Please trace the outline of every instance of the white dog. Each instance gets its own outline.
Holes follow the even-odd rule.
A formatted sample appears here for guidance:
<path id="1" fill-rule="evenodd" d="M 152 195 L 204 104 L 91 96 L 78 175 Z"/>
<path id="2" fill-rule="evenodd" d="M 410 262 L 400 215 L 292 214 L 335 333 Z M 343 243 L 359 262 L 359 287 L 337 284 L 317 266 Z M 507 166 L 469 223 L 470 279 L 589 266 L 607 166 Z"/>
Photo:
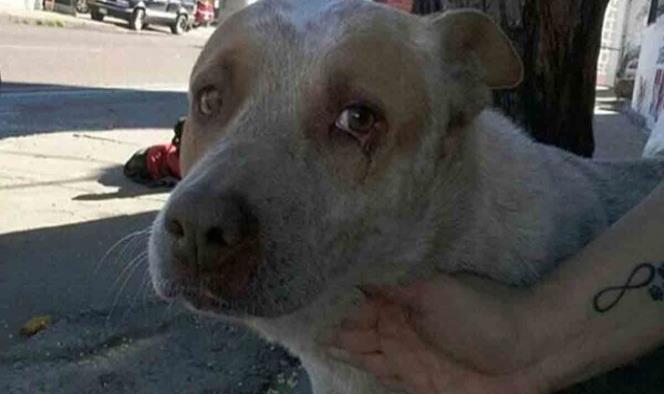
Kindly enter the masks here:
<path id="1" fill-rule="evenodd" d="M 151 274 L 156 291 L 165 298 L 177 297 L 196 310 L 246 323 L 297 354 L 310 374 L 315 394 L 387 393 L 371 376 L 328 359 L 316 344 L 359 300 L 359 284 L 406 282 L 437 271 L 478 273 L 509 284 L 528 284 L 579 249 L 648 194 L 664 175 L 664 164 L 657 161 L 601 163 L 585 160 L 551 147 L 535 143 L 502 116 L 487 109 L 491 89 L 515 86 L 522 78 L 522 66 L 509 41 L 489 18 L 475 11 L 458 11 L 423 19 L 363 0 L 273 0 L 256 3 L 227 20 L 210 39 L 191 73 L 190 110 L 183 141 L 182 164 L 185 176 L 155 221 L 149 248 Z"/>

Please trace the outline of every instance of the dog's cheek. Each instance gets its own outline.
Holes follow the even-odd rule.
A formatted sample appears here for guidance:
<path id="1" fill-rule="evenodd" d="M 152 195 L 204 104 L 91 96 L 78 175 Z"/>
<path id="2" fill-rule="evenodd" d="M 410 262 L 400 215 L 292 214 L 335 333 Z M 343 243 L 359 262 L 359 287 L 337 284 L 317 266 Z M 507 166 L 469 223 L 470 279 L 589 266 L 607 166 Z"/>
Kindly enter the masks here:
<path id="1" fill-rule="evenodd" d="M 366 178 L 370 163 L 368 156 L 363 153 L 358 143 L 353 137 L 342 132 L 332 132 L 326 146 L 325 158 L 334 175 L 343 181 L 353 185 L 362 184 Z"/>
<path id="2" fill-rule="evenodd" d="M 331 130 L 329 122 L 324 119 L 328 117 L 321 116 L 316 119 L 305 122 L 305 136 L 312 154 L 322 162 L 326 175 L 338 186 L 352 187 L 362 183 L 366 177 L 370 163 L 369 157 L 363 153 L 361 146 L 355 138 L 349 134 L 339 130 Z"/>
<path id="3" fill-rule="evenodd" d="M 180 153 L 180 169 L 183 177 L 185 177 L 197 161 L 200 160 L 204 153 L 202 148 L 206 144 L 201 143 L 200 139 L 193 127 L 189 126 L 190 122 L 185 123 L 185 129 L 181 140 Z"/>
<path id="4" fill-rule="evenodd" d="M 181 138 L 180 149 L 180 170 L 183 177 L 188 173 L 192 165 L 193 153 L 195 143 L 192 131 L 190 127 L 188 127 L 187 122 L 184 127 L 183 134 Z"/>

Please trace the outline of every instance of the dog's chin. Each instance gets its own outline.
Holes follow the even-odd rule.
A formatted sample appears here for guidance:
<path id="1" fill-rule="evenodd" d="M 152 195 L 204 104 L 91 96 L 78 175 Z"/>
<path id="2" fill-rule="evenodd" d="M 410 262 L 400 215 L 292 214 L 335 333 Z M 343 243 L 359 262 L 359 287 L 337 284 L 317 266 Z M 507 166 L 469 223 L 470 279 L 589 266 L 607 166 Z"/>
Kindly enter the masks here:
<path id="1" fill-rule="evenodd" d="M 310 296 L 290 297 L 286 294 L 303 294 L 308 292 L 297 292 L 292 289 L 299 286 L 287 280 L 280 280 L 278 273 L 259 269 L 248 272 L 237 270 L 214 272 L 185 271 L 174 269 L 176 263 L 160 254 L 154 253 L 151 257 L 150 263 L 153 286 L 158 296 L 168 302 L 179 302 L 193 312 L 219 318 L 244 319 L 273 319 L 292 314 L 305 307 L 315 299 L 315 294 L 320 290 L 320 286 L 308 285 Z M 270 262 L 268 258 L 255 266 L 270 267 Z M 165 271 L 163 267 L 169 267 Z"/>
<path id="2" fill-rule="evenodd" d="M 273 319 L 282 317 L 296 312 L 305 306 L 300 302 L 288 302 L 283 300 L 277 301 L 268 295 L 259 294 L 255 291 L 242 297 L 231 299 L 226 298 L 201 284 L 187 283 L 175 281 L 162 281 L 160 286 L 154 286 L 159 297 L 168 302 L 178 302 L 185 306 L 190 311 L 207 316 L 234 320 L 251 319 Z M 258 283 L 251 283 L 253 289 L 263 287 Z"/>
<path id="3" fill-rule="evenodd" d="M 234 320 L 240 320 L 248 316 L 231 307 L 225 302 L 216 297 L 212 297 L 208 295 L 185 295 L 177 297 L 178 301 L 186 307 L 189 311 L 209 317 Z"/>

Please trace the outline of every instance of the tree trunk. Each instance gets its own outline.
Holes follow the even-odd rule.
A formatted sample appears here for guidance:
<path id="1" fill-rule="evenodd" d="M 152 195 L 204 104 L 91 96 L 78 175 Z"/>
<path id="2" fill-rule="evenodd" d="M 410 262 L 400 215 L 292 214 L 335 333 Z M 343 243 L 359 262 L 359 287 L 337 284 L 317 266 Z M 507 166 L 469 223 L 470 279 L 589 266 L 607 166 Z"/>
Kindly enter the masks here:
<path id="1" fill-rule="evenodd" d="M 441 0 L 443 10 L 470 6 L 479 9 L 493 16 L 511 38 L 523 60 L 525 68 L 525 80 L 515 91 L 496 92 L 495 103 L 526 129 L 538 141 L 557 146 L 583 156 L 591 157 L 594 151 L 593 122 L 595 95 L 596 67 L 600 48 L 603 16 L 609 0 Z M 413 8 L 426 6 L 421 3 L 434 3 L 430 0 L 416 0 Z"/>

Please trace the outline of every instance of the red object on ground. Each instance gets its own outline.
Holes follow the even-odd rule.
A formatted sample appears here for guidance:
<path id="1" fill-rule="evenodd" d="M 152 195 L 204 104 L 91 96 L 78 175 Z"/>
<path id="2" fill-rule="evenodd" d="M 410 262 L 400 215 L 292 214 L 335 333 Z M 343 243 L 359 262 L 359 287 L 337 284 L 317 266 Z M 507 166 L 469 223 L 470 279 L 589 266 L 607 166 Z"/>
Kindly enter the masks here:
<path id="1" fill-rule="evenodd" d="M 172 144 L 162 144 L 149 147 L 147 152 L 146 163 L 148 171 L 153 180 L 158 180 L 170 176 L 181 180 L 181 176 L 179 164 L 179 151 L 178 147 Z"/>

